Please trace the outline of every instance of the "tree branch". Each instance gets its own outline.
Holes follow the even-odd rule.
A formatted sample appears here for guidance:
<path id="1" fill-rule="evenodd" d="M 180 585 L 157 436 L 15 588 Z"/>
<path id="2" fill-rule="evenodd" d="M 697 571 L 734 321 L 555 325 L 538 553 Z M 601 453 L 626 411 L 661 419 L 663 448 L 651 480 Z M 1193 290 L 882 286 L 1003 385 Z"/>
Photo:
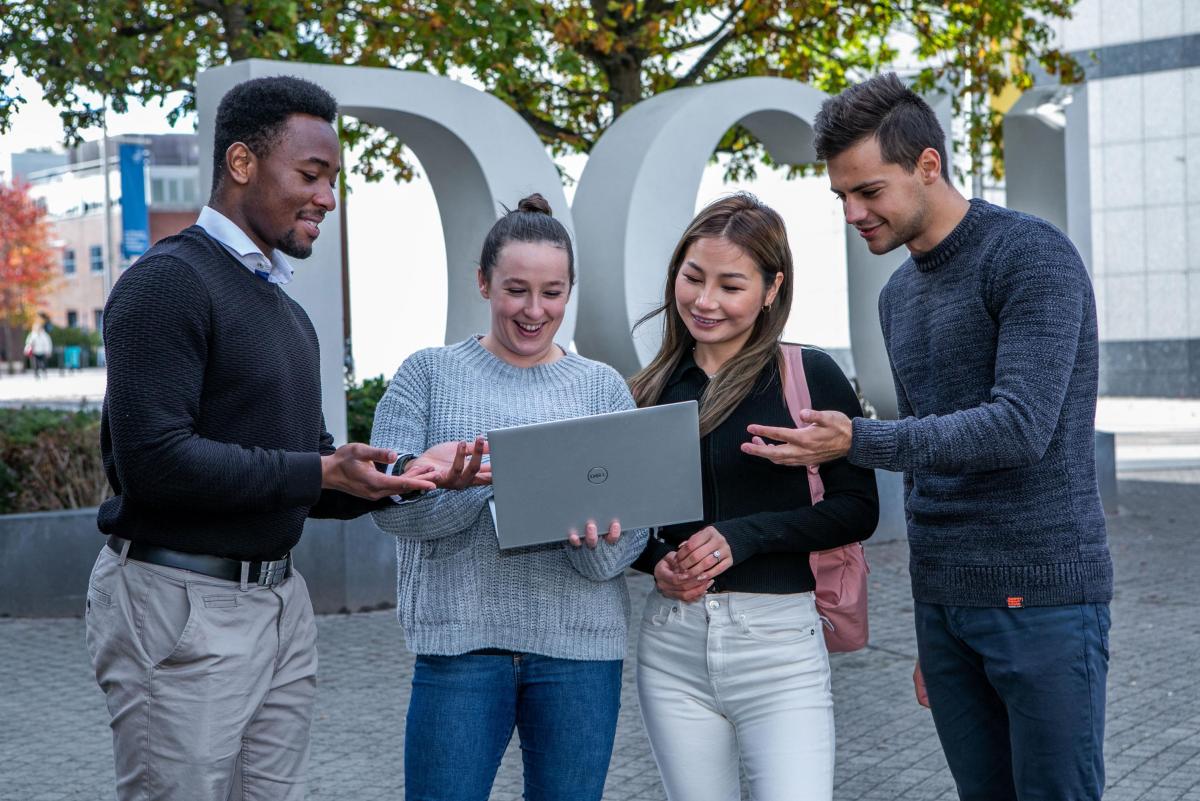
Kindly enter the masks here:
<path id="1" fill-rule="evenodd" d="M 723 49 L 737 37 L 736 27 L 731 27 L 725 33 L 715 40 L 699 58 L 689 71 L 676 82 L 677 88 L 692 85 L 700 79 L 707 68 L 720 54 Z M 736 7 L 732 9 L 724 21 L 718 26 L 717 31 L 729 26 L 745 7 L 747 0 L 741 0 Z"/>
<path id="2" fill-rule="evenodd" d="M 643 10 L 643 16 L 652 16 L 656 14 L 664 13 L 670 11 L 677 3 L 670 0 L 648 0 L 644 3 Z"/>
<path id="3" fill-rule="evenodd" d="M 695 84 L 720 53 L 735 38 L 735 33 L 731 30 L 715 42 L 697 61 L 687 73 L 676 82 L 676 87 L 685 87 Z"/>
<path id="4" fill-rule="evenodd" d="M 671 54 L 685 51 L 712 41 L 722 34 L 726 27 L 743 9 L 745 5 L 745 0 L 742 0 L 737 6 L 730 10 L 729 14 L 709 33 L 697 39 L 688 41 L 681 44 L 666 48 L 664 52 Z"/>
<path id="5" fill-rule="evenodd" d="M 605 94 L 600 90 L 582 90 L 560 85 L 548 80 L 541 80 L 532 83 L 530 88 L 536 90 L 543 90 L 553 92 L 561 92 L 569 96 L 590 100 L 595 100 Z"/>
<path id="6" fill-rule="evenodd" d="M 160 33 L 168 28 L 175 22 L 171 19 L 153 25 L 144 23 L 136 25 L 128 25 L 117 28 L 114 32 L 120 37 L 135 37 L 141 35 L 152 35 Z"/>
<path id="7" fill-rule="evenodd" d="M 561 141 L 565 143 L 581 146 L 586 151 L 590 151 L 593 143 L 587 137 L 576 131 L 563 127 L 536 115 L 526 107 L 517 109 L 519 115 L 543 138 Z"/>

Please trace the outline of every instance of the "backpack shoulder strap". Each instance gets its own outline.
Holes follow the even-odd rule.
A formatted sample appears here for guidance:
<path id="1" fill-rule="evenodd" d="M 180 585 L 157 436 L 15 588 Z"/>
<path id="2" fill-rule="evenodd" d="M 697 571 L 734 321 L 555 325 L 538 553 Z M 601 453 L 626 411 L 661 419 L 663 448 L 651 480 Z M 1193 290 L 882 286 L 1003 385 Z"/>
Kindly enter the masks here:
<path id="1" fill-rule="evenodd" d="M 781 347 L 784 357 L 784 372 L 781 376 L 785 400 L 790 413 L 797 428 L 802 428 L 808 426 L 800 420 L 800 410 L 811 409 L 811 397 L 803 365 L 803 348 L 799 345 L 781 342 Z M 809 465 L 806 469 L 808 477 L 811 498 L 814 505 L 823 499 L 824 491 L 823 483 L 817 465 Z"/>

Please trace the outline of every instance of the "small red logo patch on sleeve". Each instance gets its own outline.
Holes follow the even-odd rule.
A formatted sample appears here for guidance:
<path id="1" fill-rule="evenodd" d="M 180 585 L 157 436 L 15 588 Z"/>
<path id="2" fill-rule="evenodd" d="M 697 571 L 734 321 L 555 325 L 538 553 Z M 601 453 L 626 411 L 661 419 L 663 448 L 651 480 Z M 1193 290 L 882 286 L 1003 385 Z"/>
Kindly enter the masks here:
<path id="1" fill-rule="evenodd" d="M 1011 596 L 1007 598 L 1007 604 L 1008 608 L 1023 608 L 1023 596 Z"/>

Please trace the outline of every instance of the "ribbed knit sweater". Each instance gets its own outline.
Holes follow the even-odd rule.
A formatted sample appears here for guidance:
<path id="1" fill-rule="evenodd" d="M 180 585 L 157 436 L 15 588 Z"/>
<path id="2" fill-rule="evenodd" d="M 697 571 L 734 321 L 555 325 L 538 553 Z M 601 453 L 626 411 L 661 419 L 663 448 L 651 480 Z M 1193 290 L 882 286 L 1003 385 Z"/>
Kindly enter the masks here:
<path id="1" fill-rule="evenodd" d="M 321 456 L 335 450 L 322 418 L 318 338 L 304 310 L 277 285 L 260 280 L 201 228 L 194 226 L 155 244 L 115 285 L 104 310 L 108 385 L 102 414 L 101 447 L 106 474 L 115 494 L 99 507 L 98 526 L 103 533 L 177 550 L 246 560 L 277 559 L 299 541 L 306 517 L 354 517 L 380 505 L 321 487 Z"/>
<path id="2" fill-rule="evenodd" d="M 646 545 L 645 529 L 626 531 L 614 546 L 601 541 L 595 551 L 564 542 L 500 551 L 487 503 L 492 487 L 475 487 L 459 491 L 435 490 L 409 503 L 372 513 L 381 530 L 397 535 L 397 613 L 411 651 L 427 655 L 453 655 L 487 647 L 572 659 L 612 660 L 624 658 L 630 603 L 623 572 Z M 549 364 L 522 369 L 502 361 L 473 338 L 452 346 L 422 350 L 403 362 L 377 406 L 371 444 L 417 454 L 440 442 L 470 440 L 493 429 L 635 408 L 624 380 L 609 366 L 570 353 Z"/>
<path id="3" fill-rule="evenodd" d="M 776 465 L 765 459 L 743 453 L 739 447 L 747 438 L 747 425 L 756 424 L 792 428 L 795 424 L 786 404 L 778 365 L 773 361 L 764 367 L 754 386 L 724 421 L 700 439 L 704 519 L 692 523 L 662 527 L 633 566 L 649 574 L 663 557 L 705 526 L 712 525 L 727 539 L 732 555 L 732 566 L 716 577 L 710 592 L 791 593 L 809 592 L 816 588 L 808 559 L 811 551 L 829 549 L 868 538 L 878 522 L 878 498 L 874 473 L 840 459 L 819 466 L 825 494 L 820 504 L 812 505 L 807 471 Z M 813 348 L 804 348 L 802 357 L 813 408 L 840 411 L 852 418 L 863 413 L 853 387 L 829 354 Z M 688 349 L 670 375 L 658 404 L 700 399 L 710 381 Z"/>
<path id="4" fill-rule="evenodd" d="M 1043 220 L 973 199 L 964 220 L 930 252 L 905 261 L 881 291 L 879 309 L 899 403 L 899 421 L 854 420 L 851 463 L 904 472 L 913 595 L 920 602 L 965 606 L 1056 605 L 1110 601 L 1112 593 L 1112 566 L 1095 472 L 1094 427 L 1098 372 L 1097 320 L 1090 278 L 1068 237 Z"/>

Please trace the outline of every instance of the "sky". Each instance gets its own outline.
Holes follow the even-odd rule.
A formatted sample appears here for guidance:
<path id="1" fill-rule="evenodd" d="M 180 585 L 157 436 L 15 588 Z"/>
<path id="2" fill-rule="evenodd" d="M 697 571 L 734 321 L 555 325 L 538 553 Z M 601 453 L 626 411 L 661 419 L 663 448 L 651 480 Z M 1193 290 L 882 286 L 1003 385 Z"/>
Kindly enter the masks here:
<path id="1" fill-rule="evenodd" d="M 401 186 L 389 180 L 372 185 L 351 174 L 347 207 L 350 265 L 352 340 L 358 376 L 391 375 L 407 355 L 420 348 L 443 343 L 446 300 L 445 255 L 436 203 L 430 185 L 423 178 Z M 741 189 L 752 191 L 784 216 L 794 254 L 798 288 L 784 338 L 830 348 L 849 347 L 844 250 L 844 228 L 839 207 L 823 177 L 788 181 L 764 168 L 753 183 L 724 184 L 720 166 L 709 166 L 696 199 L 697 209 L 723 194 Z M 45 102 L 35 82 L 25 78 L 16 83 L 29 102 L 20 109 L 10 130 L 0 137 L 0 172 L 9 173 L 11 153 L 27 149 L 61 145 L 63 134 L 57 112 Z M 171 106 L 133 104 L 128 113 L 109 115 L 109 135 L 194 132 L 195 116 L 183 117 L 173 129 L 166 120 Z M 581 155 L 565 163 L 567 172 L 577 178 L 587 159 Z M 99 139 L 99 129 L 83 131 L 86 140 Z M 569 201 L 573 194 L 573 185 L 564 187 Z"/>

